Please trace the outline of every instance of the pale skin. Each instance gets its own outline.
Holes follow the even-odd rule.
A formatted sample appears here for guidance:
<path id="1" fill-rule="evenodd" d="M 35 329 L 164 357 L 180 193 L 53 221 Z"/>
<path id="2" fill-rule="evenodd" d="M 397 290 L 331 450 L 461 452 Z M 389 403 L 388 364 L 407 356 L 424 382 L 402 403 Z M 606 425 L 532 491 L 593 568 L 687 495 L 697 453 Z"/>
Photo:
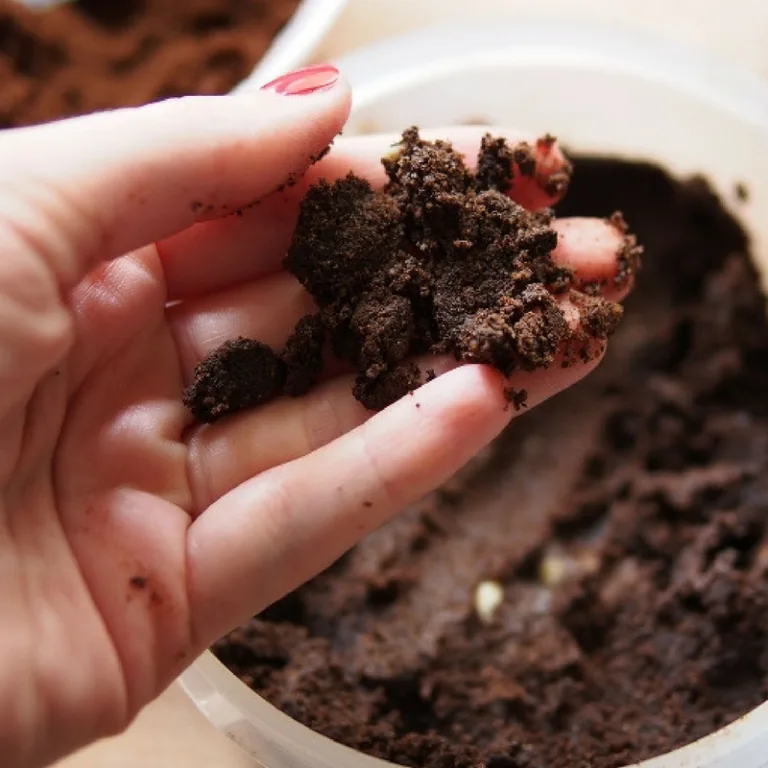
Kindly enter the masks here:
<path id="1" fill-rule="evenodd" d="M 350 98 L 343 81 L 325 92 L 295 97 L 269 93 L 181 100 L 0 135 L 0 583 L 0 755 L 8 768 L 40 767 L 99 737 L 119 732 L 213 641 L 319 571 L 373 529 L 444 481 L 501 431 L 515 414 L 502 397 L 504 383 L 496 372 L 481 366 L 444 367 L 446 373 L 376 416 L 352 400 L 349 374 L 339 370 L 305 398 L 280 401 L 203 428 L 193 425 L 179 398 L 199 359 L 227 338 L 243 334 L 279 346 L 312 302 L 279 263 L 291 238 L 302 190 L 320 176 L 333 178 L 351 170 L 382 183 L 379 159 L 393 142 L 392 136 L 340 139 L 332 152 L 287 193 L 273 192 L 292 173 L 301 173 L 346 123 Z M 556 255 L 587 279 L 611 278 L 621 238 L 603 221 L 571 220 L 558 223 L 561 236 Z M 530 407 L 572 384 L 598 365 L 589 364 L 516 376 L 512 384 L 528 390 Z M 431 133 L 451 140 L 471 160 L 485 128 L 456 128 Z M 553 203 L 532 180 L 513 193 L 520 203 L 533 208 Z M 556 146 L 542 169 L 555 172 L 563 158 Z M 513 131 L 495 127 L 492 132 L 520 139 Z M 259 200 L 241 216 L 225 215 Z"/>

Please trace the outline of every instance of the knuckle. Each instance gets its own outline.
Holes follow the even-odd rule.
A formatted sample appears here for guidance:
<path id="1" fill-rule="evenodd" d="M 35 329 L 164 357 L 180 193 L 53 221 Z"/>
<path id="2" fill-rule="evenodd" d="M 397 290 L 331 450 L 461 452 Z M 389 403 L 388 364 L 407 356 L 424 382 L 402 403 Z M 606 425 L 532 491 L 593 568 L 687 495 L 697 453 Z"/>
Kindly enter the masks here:
<path id="1" fill-rule="evenodd" d="M 62 287 L 71 287 L 109 248 L 109 239 L 106 224 L 98 214 L 98 207 L 87 203 L 65 184 L 54 180 L 21 179 L 10 188 L 6 185 L 0 186 L 0 227 L 6 252 L 28 255 L 44 264 Z"/>

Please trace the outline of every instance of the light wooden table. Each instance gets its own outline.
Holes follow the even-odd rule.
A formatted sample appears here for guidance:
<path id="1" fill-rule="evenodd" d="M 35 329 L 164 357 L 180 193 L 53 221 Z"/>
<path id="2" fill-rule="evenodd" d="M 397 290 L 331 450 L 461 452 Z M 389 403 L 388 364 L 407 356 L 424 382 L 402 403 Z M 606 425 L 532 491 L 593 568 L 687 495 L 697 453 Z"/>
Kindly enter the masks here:
<path id="1" fill-rule="evenodd" d="M 254 768 L 255 763 L 238 747 L 219 732 L 201 715 L 179 687 L 174 684 L 161 698 L 145 709 L 129 730 L 120 736 L 102 741 L 57 764 L 54 768 Z"/>

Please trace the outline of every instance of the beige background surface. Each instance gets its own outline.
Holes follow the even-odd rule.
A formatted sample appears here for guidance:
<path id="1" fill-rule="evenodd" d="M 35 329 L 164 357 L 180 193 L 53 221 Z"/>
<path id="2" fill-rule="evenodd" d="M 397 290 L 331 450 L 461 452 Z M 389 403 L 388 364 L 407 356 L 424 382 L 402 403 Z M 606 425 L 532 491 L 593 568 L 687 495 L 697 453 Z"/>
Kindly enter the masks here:
<path id="1" fill-rule="evenodd" d="M 651 0 L 639 2 L 632 0 L 351 0 L 347 9 L 313 59 L 335 58 L 376 39 L 439 20 L 446 21 L 465 18 L 470 8 L 474 18 L 497 18 L 501 15 L 520 19 L 553 18 L 597 19 L 657 33 L 666 38 L 705 47 L 739 65 L 768 76 L 768 4 L 761 0 Z M 104 741 L 58 764 L 55 768 L 226 768 L 252 768 L 255 764 L 206 721 L 197 711 L 178 687 L 174 687 L 144 711 L 125 735 Z"/>

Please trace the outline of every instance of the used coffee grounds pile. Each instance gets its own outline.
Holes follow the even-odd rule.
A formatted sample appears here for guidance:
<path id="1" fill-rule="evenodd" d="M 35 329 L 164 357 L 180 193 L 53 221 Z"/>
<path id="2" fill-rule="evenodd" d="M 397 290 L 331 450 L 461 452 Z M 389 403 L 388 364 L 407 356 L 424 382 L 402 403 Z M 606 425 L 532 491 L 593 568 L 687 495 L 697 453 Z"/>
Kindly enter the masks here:
<path id="1" fill-rule="evenodd" d="M 460 361 L 491 364 L 505 375 L 589 360 L 613 332 L 623 313 L 620 306 L 595 295 L 597 286 L 580 286 L 573 272 L 556 264 L 551 255 L 558 237 L 550 226 L 551 212 L 530 213 L 506 196 L 519 176 L 537 177 L 536 151 L 526 141 L 512 147 L 502 138 L 483 137 L 475 174 L 449 143 L 424 141 L 415 127 L 405 131 L 398 149 L 382 161 L 390 181 L 383 190 L 373 190 L 366 180 L 351 175 L 332 184 L 321 182 L 310 190 L 303 202 L 293 242 L 283 263 L 315 299 L 320 311 L 302 318 L 280 354 L 257 340 L 239 338 L 226 343 L 201 362 L 183 400 L 197 419 L 206 423 L 281 395 L 303 396 L 316 382 L 322 371 L 326 337 L 337 357 L 353 365 L 358 374 L 353 389 L 355 397 L 370 410 L 381 409 L 418 388 L 425 378 L 413 360 L 416 355 L 448 353 Z M 618 213 L 611 221 L 623 234 L 614 283 L 627 286 L 639 264 L 642 250 Z M 566 298 L 580 311 L 581 327 L 571 329 L 557 300 Z M 519 409 L 526 404 L 526 392 L 507 388 L 506 395 Z M 565 189 L 571 169 L 554 174 L 546 183 Z M 555 140 L 549 136 L 538 141 L 540 153 L 550 152 Z"/>
<path id="2" fill-rule="evenodd" d="M 700 180 L 678 182 L 654 166 L 576 157 L 574 181 L 557 215 L 607 216 L 621 208 L 645 247 L 644 266 L 603 365 L 585 381 L 515 421 L 500 439 L 449 484 L 370 537 L 324 573 L 218 643 L 215 651 L 242 679 L 288 714 L 331 738 L 373 755 L 418 768 L 616 768 L 662 753 L 716 730 L 768 698 L 768 336 L 764 301 L 744 233 Z M 101 108 L 134 104 L 181 93 L 225 92 L 250 69 L 297 3 L 244 0 L 86 0 L 36 16 L 11 0 L 0 0 L 0 125 L 24 125 Z M 491 610 L 479 598 L 489 584 L 503 599 Z"/>

